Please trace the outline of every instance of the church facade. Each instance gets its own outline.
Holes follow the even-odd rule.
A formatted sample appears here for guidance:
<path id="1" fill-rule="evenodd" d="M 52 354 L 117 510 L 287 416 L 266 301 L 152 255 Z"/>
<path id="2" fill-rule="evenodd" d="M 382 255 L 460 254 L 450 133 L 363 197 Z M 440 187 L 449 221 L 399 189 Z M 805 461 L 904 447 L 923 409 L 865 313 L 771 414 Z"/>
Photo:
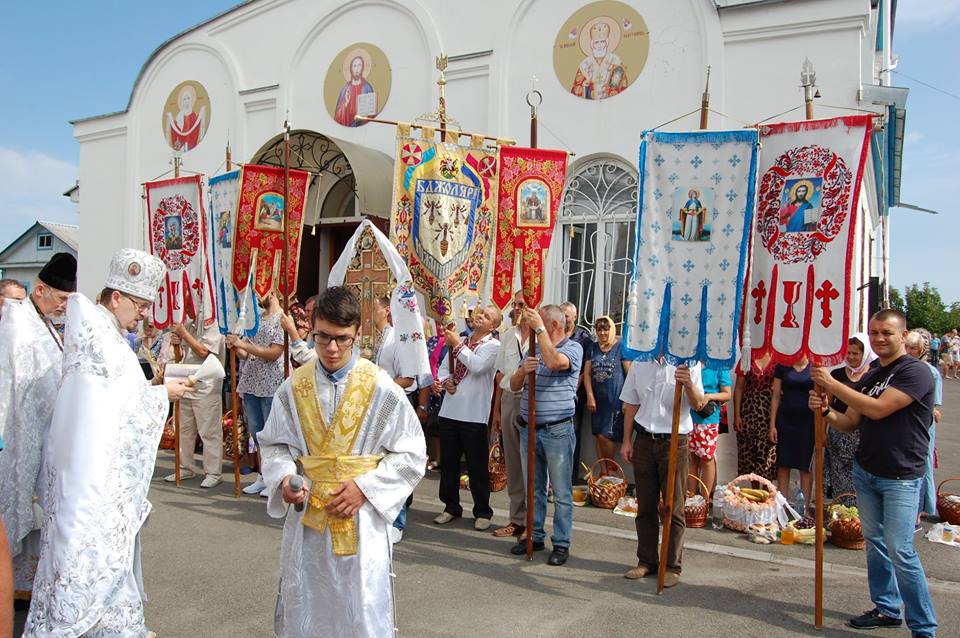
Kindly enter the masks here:
<path id="1" fill-rule="evenodd" d="M 529 143 L 531 90 L 539 91 L 539 146 L 574 152 L 547 267 L 546 302 L 575 301 L 587 326 L 603 313 L 622 321 L 632 263 L 637 200 L 637 151 L 643 129 L 684 130 L 698 128 L 697 114 L 678 118 L 699 108 L 709 66 L 710 129 L 736 129 L 760 122 L 803 119 L 802 63 L 808 58 L 817 73 L 817 118 L 864 110 L 884 114 L 884 129 L 876 131 L 864 178 L 853 268 L 858 294 L 852 320 L 859 328 L 868 309 L 869 278 L 884 279 L 883 218 L 897 199 L 905 97 L 889 85 L 892 21 L 888 0 L 602 0 L 492 0 L 483 4 L 432 0 L 251 0 L 166 41 L 145 61 L 124 111 L 74 121 L 74 134 L 80 145 L 81 291 L 94 294 L 107 273 L 105 256 L 121 246 L 146 247 L 146 215 L 142 184 L 170 171 L 175 156 L 183 172 L 212 176 L 224 171 L 228 145 L 234 162 L 281 164 L 283 123 L 291 122 L 291 166 L 311 171 L 301 262 L 300 291 L 315 292 L 363 216 L 388 229 L 396 128 L 376 123 L 357 124 L 357 114 L 408 122 L 437 110 L 436 57 L 446 55 L 446 103 L 448 115 L 464 130 Z"/>

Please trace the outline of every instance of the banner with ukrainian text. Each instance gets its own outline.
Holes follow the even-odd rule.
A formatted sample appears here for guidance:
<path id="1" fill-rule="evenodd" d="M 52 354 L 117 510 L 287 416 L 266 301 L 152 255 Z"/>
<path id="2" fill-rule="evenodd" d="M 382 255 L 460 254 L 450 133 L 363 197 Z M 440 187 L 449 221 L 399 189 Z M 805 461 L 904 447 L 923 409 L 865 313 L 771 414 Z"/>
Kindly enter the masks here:
<path id="1" fill-rule="evenodd" d="M 754 206 L 758 138 L 756 130 L 712 132 L 644 132 L 640 148 L 639 171 L 640 176 L 636 251 L 629 295 L 629 308 L 623 341 L 629 353 L 644 361 L 663 356 L 673 364 L 700 362 L 711 368 L 732 368 L 737 354 L 737 332 Z"/>
<path id="2" fill-rule="evenodd" d="M 290 298 L 296 292 L 299 258 L 308 173 L 298 170 L 289 170 L 289 202 L 284 201 L 284 170 L 274 166 L 247 165 L 242 168 L 236 227 L 234 237 L 231 276 L 232 284 L 242 298 L 249 284 L 257 298 L 263 298 L 273 287 Z M 288 255 L 285 265 L 282 260 L 284 219 L 285 215 Z"/>
<path id="3" fill-rule="evenodd" d="M 836 118 L 761 126 L 757 214 L 755 223 L 753 255 L 746 297 L 745 338 L 755 359 L 771 352 L 775 361 L 789 364 L 806 356 L 813 365 L 826 366 L 842 363 L 850 333 L 850 303 L 854 234 L 859 196 L 872 122 L 869 114 Z"/>
<path id="4" fill-rule="evenodd" d="M 566 177 L 567 152 L 561 151 L 505 146 L 500 149 L 498 219 L 494 262 L 495 266 L 492 293 L 493 302 L 503 311 L 512 301 L 516 264 L 519 258 L 522 290 L 527 304 L 537 308 L 543 297 L 543 266 L 553 231 Z"/>
<path id="5" fill-rule="evenodd" d="M 216 308 L 212 298 L 212 281 L 206 243 L 206 223 L 201 194 L 201 177 L 197 175 L 145 183 L 148 214 L 149 239 L 151 252 L 165 264 L 167 271 L 161 283 L 156 301 L 153 305 L 153 323 L 159 329 L 191 320 L 209 327 L 216 319 Z"/>
<path id="6" fill-rule="evenodd" d="M 436 143 L 430 130 L 423 140 L 411 138 L 409 124 L 398 128 L 397 151 L 391 223 L 391 238 L 409 267 L 415 287 L 425 295 L 429 316 L 445 323 L 452 319 L 454 301 L 467 294 L 477 299 L 482 292 L 489 256 L 489 244 L 496 211 L 497 189 L 497 153 L 481 148 L 479 144 L 467 147 L 451 143 Z"/>
<path id="7" fill-rule="evenodd" d="M 217 321 L 221 334 L 242 334 L 248 336 L 255 334 L 259 323 L 259 308 L 251 294 L 240 296 L 231 281 L 234 233 L 240 184 L 240 170 L 235 170 L 211 178 L 208 183 L 209 229 L 208 244 L 210 248 L 213 282 L 213 295 L 217 310 Z M 247 306 L 243 312 L 243 325 L 240 326 L 241 304 Z"/>

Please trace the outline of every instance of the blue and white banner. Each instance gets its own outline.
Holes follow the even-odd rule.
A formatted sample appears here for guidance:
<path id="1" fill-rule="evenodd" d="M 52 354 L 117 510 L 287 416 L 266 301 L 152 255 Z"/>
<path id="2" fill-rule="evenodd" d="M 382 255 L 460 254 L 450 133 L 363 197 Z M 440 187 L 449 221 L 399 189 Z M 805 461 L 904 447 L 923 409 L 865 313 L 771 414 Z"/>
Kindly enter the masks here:
<path id="1" fill-rule="evenodd" d="M 700 362 L 710 368 L 732 368 L 737 357 L 737 338 L 752 219 L 754 212 L 758 141 L 756 129 L 724 132 L 644 132 L 638 161 L 640 178 L 636 249 L 624 338 L 628 351 L 642 361 L 663 356 L 673 364 Z"/>
<path id="2" fill-rule="evenodd" d="M 236 223 L 238 198 L 240 183 L 240 171 L 236 170 L 210 178 L 209 183 L 209 197 L 210 223 L 206 226 L 210 231 L 209 244 L 212 256 L 214 297 L 217 308 L 217 319 L 221 334 L 241 334 L 251 336 L 256 333 L 259 323 L 259 308 L 248 287 L 242 301 L 231 281 L 231 272 L 233 257 L 234 228 Z M 239 319 L 241 303 L 246 306 L 243 325 L 239 325 Z"/>

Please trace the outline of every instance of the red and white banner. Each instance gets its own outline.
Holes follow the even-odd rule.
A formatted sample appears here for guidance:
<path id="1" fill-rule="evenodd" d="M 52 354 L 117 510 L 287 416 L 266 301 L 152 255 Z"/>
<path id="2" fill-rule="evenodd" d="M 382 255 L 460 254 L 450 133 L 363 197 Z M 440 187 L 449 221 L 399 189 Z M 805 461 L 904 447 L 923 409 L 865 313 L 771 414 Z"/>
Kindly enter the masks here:
<path id="1" fill-rule="evenodd" d="M 838 118 L 771 125 L 760 127 L 759 185 L 753 237 L 753 261 L 744 300 L 744 343 L 751 347 L 754 360 L 769 351 L 776 361 L 788 364 L 806 356 L 813 365 L 827 366 L 842 363 L 850 333 L 850 305 L 854 236 L 860 189 L 873 119 L 868 114 Z"/>
<path id="2" fill-rule="evenodd" d="M 251 282 L 257 298 L 262 298 L 273 288 L 292 297 L 296 289 L 304 210 L 309 173 L 298 170 L 289 170 L 289 207 L 284 200 L 284 172 L 282 168 L 273 166 L 245 165 L 242 170 L 241 183 L 233 248 L 232 281 L 241 300 Z M 286 218 L 286 229 L 288 253 L 285 266 L 282 259 L 284 218 Z"/>
<path id="3" fill-rule="evenodd" d="M 493 284 L 493 301 L 502 310 L 512 302 L 516 263 L 518 256 L 521 267 L 521 284 L 526 302 L 533 307 L 538 306 L 543 296 L 543 266 L 552 236 L 566 175 L 567 152 L 561 151 L 505 146 L 500 149 L 499 192 L 499 214 L 495 255 L 495 272 Z"/>
<path id="4" fill-rule="evenodd" d="M 153 323 L 159 329 L 190 320 L 202 320 L 205 327 L 216 321 L 216 306 L 212 297 L 212 280 L 206 243 L 206 217 L 203 210 L 200 175 L 146 183 L 149 236 L 151 252 L 165 264 L 167 271 L 153 307 Z"/>

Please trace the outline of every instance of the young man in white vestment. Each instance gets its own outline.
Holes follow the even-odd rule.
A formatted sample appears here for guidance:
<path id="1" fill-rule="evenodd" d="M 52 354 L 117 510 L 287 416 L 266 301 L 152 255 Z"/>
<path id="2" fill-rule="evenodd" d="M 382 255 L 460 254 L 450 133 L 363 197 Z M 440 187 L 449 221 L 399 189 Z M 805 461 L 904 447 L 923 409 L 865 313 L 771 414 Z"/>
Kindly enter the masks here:
<path id="1" fill-rule="evenodd" d="M 139 531 L 152 507 L 146 498 L 169 402 L 180 398 L 188 388 L 183 380 L 172 380 L 163 385 L 153 385 L 145 379 L 137 358 L 120 330 L 133 330 L 149 313 L 165 270 L 162 261 L 140 250 L 122 249 L 111 259 L 108 277 L 97 306 L 81 294 L 71 295 L 67 304 L 62 379 L 44 449 L 44 458 L 39 483 L 46 497 L 41 536 L 41 549 L 31 606 L 23 634 L 25 638 L 73 637 L 104 638 L 147 638 L 153 635 L 144 625 L 139 558 Z"/>
<path id="2" fill-rule="evenodd" d="M 281 579 L 275 618 L 275 633 L 279 638 L 352 637 L 361 638 L 394 636 L 395 621 L 389 528 L 425 472 L 426 450 L 422 429 L 412 407 L 388 373 L 359 356 L 354 344 L 360 328 L 360 305 L 352 292 L 344 287 L 330 287 L 318 297 L 312 320 L 312 335 L 319 359 L 298 368 L 279 388 L 260 439 L 264 478 L 268 492 L 268 513 L 274 517 L 286 517 L 281 548 Z M 297 473 L 303 476 L 305 488 L 296 492 L 289 484 Z"/>
<path id="3" fill-rule="evenodd" d="M 77 260 L 70 253 L 56 253 L 39 272 L 28 299 L 6 301 L 0 323 L 0 422 L 0 435 L 5 440 L 6 450 L 0 457 L 0 514 L 5 524 L 13 562 L 15 599 L 29 600 L 39 553 L 40 536 L 39 527 L 43 504 L 42 492 L 38 487 L 44 437 L 50 425 L 61 376 L 62 343 L 49 318 L 62 315 L 70 294 L 76 290 Z"/>

